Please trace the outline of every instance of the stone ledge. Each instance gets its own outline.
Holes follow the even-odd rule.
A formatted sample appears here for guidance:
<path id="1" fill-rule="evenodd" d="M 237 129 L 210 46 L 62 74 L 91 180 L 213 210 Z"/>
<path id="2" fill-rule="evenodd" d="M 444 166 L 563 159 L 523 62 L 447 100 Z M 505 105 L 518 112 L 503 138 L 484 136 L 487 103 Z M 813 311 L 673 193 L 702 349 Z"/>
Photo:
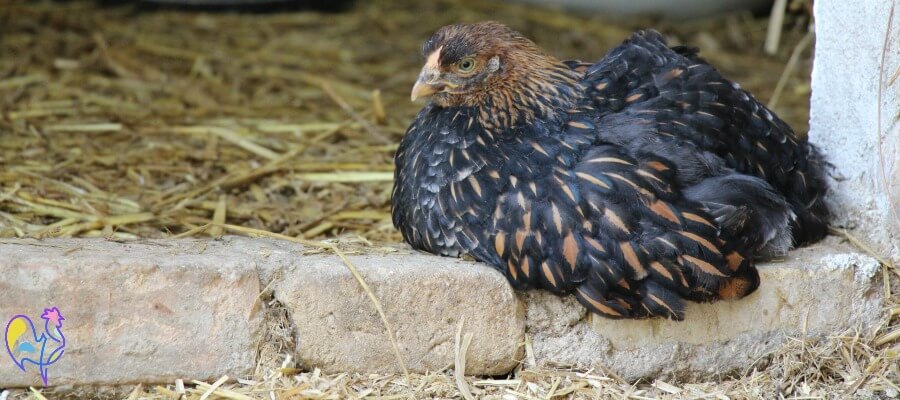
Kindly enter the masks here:
<path id="1" fill-rule="evenodd" d="M 499 375 L 511 371 L 524 356 L 524 306 L 500 272 L 484 264 L 405 250 L 389 253 L 374 249 L 368 254 L 347 256 L 382 304 L 408 370 L 421 373 L 452 367 L 455 356 L 454 340 L 459 321 L 464 316 L 464 332 L 474 334 L 467 356 L 466 373 L 474 375 Z M 303 369 L 318 368 L 326 372 L 400 372 L 399 367 L 383 323 L 370 300 L 342 261 L 337 256 L 315 252 L 285 241 L 228 237 L 208 242 L 210 247 L 225 246 L 242 253 L 244 258 L 256 260 L 262 283 L 267 286 L 271 281 L 275 299 L 285 306 L 293 323 L 297 344 L 295 358 Z"/>
<path id="2" fill-rule="evenodd" d="M 28 314 L 42 334 L 43 324 L 39 317 L 44 308 L 58 306 L 65 320 L 61 329 L 68 341 L 63 358 L 49 369 L 50 384 L 122 384 L 138 382 L 172 382 L 175 378 L 216 379 L 223 374 L 238 375 L 249 373 L 254 365 L 263 314 L 254 308 L 260 289 L 258 276 L 253 266 L 242 261 L 237 253 L 224 248 L 204 253 L 199 243 L 148 242 L 120 243 L 101 240 L 0 240 L 0 316 L 3 326 L 13 314 Z M 0 387 L 41 385 L 40 376 L 31 365 L 24 374 L 2 353 L 0 364 Z"/>
<path id="3" fill-rule="evenodd" d="M 175 378 L 209 380 L 225 375 L 243 377 L 255 367 L 260 337 L 265 324 L 259 300 L 261 289 L 275 278 L 274 294 L 293 318 L 298 341 L 295 357 L 304 368 L 318 367 L 326 371 L 396 371 L 397 363 L 383 325 L 369 299 L 336 256 L 307 254 L 300 245 L 269 240 L 228 237 L 218 240 L 145 240 L 123 243 L 98 239 L 0 240 L 0 318 L 4 322 L 13 315 L 23 313 L 37 320 L 44 307 L 58 306 L 66 319 L 62 328 L 69 342 L 63 359 L 50 370 L 51 384 L 123 384 L 137 382 L 172 382 Z M 467 372 L 478 375 L 503 374 L 512 369 L 521 357 L 524 334 L 524 307 L 499 272 L 477 263 L 420 254 L 351 256 L 352 261 L 381 301 L 392 324 L 407 366 L 414 372 L 434 371 L 452 365 L 454 357 L 453 341 L 459 319 L 465 316 L 465 331 L 475 334 L 468 353 Z M 8 360 L 0 362 L 0 387 L 41 385 L 37 372 L 22 373 Z"/>
<path id="4" fill-rule="evenodd" d="M 287 307 L 298 340 L 295 357 L 304 368 L 320 368 L 327 372 L 394 372 L 398 370 L 387 334 L 372 304 L 338 257 L 311 253 L 294 244 L 270 240 L 227 237 L 220 240 L 150 240 L 122 243 L 98 239 L 0 240 L 0 321 L 22 312 L 36 319 L 43 307 L 60 306 L 69 347 L 62 361 L 50 370 L 51 384 L 111 384 L 169 382 L 177 378 L 210 380 L 225 374 L 236 378 L 248 374 L 255 365 L 261 334 L 265 327 L 259 292 L 271 282 L 274 297 Z M 705 377 L 744 368 L 765 353 L 778 348 L 788 335 L 808 334 L 820 336 L 873 325 L 881 318 L 881 288 L 875 278 L 878 262 L 832 241 L 790 253 L 784 262 L 761 264 L 762 286 L 758 292 L 736 303 L 691 304 L 685 322 L 592 320 L 574 300 L 539 292 L 515 294 L 499 273 L 482 264 L 409 252 L 381 255 L 354 255 L 350 258 L 384 306 L 407 365 L 414 372 L 435 371 L 452 365 L 456 324 L 465 316 L 465 331 L 473 333 L 466 372 L 477 376 L 509 373 L 521 358 L 525 334 L 532 336 L 537 362 L 556 362 L 584 367 L 605 366 L 628 379 L 656 376 Z M 7 360 L 0 363 L 0 387 L 40 385 L 37 373 L 22 374 Z"/>
<path id="5" fill-rule="evenodd" d="M 455 336 L 460 320 L 464 318 L 464 332 L 474 333 L 467 355 L 467 374 L 500 375 L 511 371 L 522 358 L 524 338 L 524 308 L 505 278 L 497 271 L 482 264 L 419 254 L 349 257 L 383 305 L 383 309 L 395 332 L 395 336 L 407 367 L 414 372 L 436 371 L 452 366 L 455 355 Z M 341 260 L 331 256 L 309 256 L 287 269 L 275 288 L 276 299 L 286 306 L 295 325 L 298 343 L 297 356 L 304 367 L 318 367 L 326 372 L 400 372 L 384 326 L 374 306 Z"/>
<path id="6" fill-rule="evenodd" d="M 749 367 L 762 356 L 780 347 L 788 336 L 824 336 L 855 328 L 872 328 L 882 317 L 882 290 L 875 277 L 880 268 L 877 261 L 829 239 L 825 243 L 793 251 L 781 262 L 762 263 L 760 267 L 761 285 L 758 291 L 744 299 L 730 303 L 689 304 L 685 321 L 677 322 L 663 320 L 617 321 L 587 316 L 576 301 L 538 292 L 523 293 L 527 306 L 527 330 L 533 341 L 537 361 L 561 363 L 585 368 L 603 366 L 630 380 L 656 377 L 707 378 Z"/>

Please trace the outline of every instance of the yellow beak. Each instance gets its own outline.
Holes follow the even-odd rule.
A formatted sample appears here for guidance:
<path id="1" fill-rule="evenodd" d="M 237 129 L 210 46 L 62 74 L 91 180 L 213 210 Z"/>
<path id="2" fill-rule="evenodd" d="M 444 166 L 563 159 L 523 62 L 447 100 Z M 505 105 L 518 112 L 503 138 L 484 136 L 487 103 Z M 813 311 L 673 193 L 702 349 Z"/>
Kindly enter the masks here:
<path id="1" fill-rule="evenodd" d="M 429 96 L 443 90 L 446 85 L 440 79 L 440 72 L 438 62 L 441 47 L 438 50 L 429 55 L 426 63 L 421 70 L 416 82 L 413 87 L 411 93 L 411 101 L 415 101 L 416 99 Z"/>
<path id="2" fill-rule="evenodd" d="M 436 83 L 425 82 L 421 76 L 416 82 L 413 87 L 411 93 L 411 101 L 415 101 L 416 99 L 429 96 L 442 90 L 443 87 L 444 86 Z"/>

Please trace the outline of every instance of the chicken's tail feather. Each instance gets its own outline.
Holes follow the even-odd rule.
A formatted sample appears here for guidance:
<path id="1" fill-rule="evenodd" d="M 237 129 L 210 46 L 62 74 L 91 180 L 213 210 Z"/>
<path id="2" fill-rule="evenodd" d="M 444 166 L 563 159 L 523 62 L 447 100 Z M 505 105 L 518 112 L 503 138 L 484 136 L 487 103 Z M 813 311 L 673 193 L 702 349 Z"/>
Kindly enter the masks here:
<path id="1" fill-rule="evenodd" d="M 722 237 L 733 242 L 734 247 L 755 257 L 769 257 L 782 255 L 790 249 L 792 242 L 791 224 L 796 219 L 796 215 L 788 201 L 767 182 L 761 178 L 732 172 L 704 179 L 696 184 L 685 189 L 684 193 L 687 198 L 704 206 L 707 212 L 714 216 L 716 223 L 720 228 Z"/>

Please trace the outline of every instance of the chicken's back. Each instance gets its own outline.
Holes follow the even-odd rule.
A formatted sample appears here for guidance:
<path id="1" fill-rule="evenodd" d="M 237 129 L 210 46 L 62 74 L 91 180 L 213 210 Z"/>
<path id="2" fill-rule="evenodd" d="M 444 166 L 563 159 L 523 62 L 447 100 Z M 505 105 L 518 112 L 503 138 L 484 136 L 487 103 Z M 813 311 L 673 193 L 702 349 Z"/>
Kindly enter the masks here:
<path id="1" fill-rule="evenodd" d="M 794 246 L 819 240 L 826 235 L 829 211 L 824 199 L 827 188 L 825 175 L 828 164 L 818 149 L 804 139 L 799 139 L 788 125 L 737 84 L 724 78 L 692 49 L 681 47 L 669 48 L 661 34 L 654 31 L 637 32 L 594 65 L 579 67 L 585 70 L 582 82 L 585 94 L 600 111 L 601 126 L 620 128 L 604 130 L 607 140 L 626 146 L 635 155 L 648 152 L 666 154 L 679 168 L 679 180 L 683 187 L 691 187 L 714 175 L 723 168 L 766 180 L 789 204 L 794 217 L 790 223 Z"/>

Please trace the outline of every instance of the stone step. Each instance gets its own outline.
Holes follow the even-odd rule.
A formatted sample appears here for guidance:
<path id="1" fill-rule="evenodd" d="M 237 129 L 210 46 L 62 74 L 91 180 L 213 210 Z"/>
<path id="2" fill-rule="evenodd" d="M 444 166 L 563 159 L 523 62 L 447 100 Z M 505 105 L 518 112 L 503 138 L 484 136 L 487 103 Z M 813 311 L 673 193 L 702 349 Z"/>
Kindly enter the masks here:
<path id="1" fill-rule="evenodd" d="M 472 333 L 474 338 L 467 352 L 466 373 L 482 375 L 502 375 L 513 369 L 522 358 L 524 338 L 524 308 L 502 274 L 482 264 L 418 254 L 349 257 L 375 295 L 382 302 L 385 315 L 392 327 L 406 366 L 416 372 L 437 371 L 453 366 L 456 348 L 455 336 L 458 326 L 462 321 L 464 333 Z M 326 372 L 401 372 L 383 323 L 373 304 L 341 260 L 330 255 L 302 258 L 283 270 L 284 274 L 275 287 L 275 297 L 286 306 L 294 323 L 298 339 L 297 356 L 306 367 L 318 367 Z"/>
<path id="2" fill-rule="evenodd" d="M 61 330 L 66 338 L 66 349 L 61 359 L 49 368 L 49 384 L 120 384 L 140 382 L 171 382 L 178 378 L 217 379 L 221 374 L 245 374 L 254 364 L 263 319 L 256 300 L 260 291 L 260 282 L 252 261 L 226 246 L 198 242 L 148 241 L 136 243 L 120 243 L 98 239 L 72 240 L 5 240 L 0 243 L 0 323 L 3 327 L 14 314 L 29 315 L 39 336 L 44 332 L 44 321 L 39 318 L 43 309 L 57 306 L 64 318 Z M 39 374 L 32 364 L 22 373 L 5 353 L 0 361 L 0 387 L 42 386 Z"/>
<path id="3" fill-rule="evenodd" d="M 756 292 L 738 301 L 707 304 L 689 303 L 684 321 L 654 320 L 611 320 L 589 316 L 573 298 L 562 298 L 539 292 L 529 292 L 523 295 L 527 305 L 526 324 L 538 360 L 587 368 L 608 368 L 627 380 L 652 377 L 707 378 L 748 368 L 766 354 L 778 349 L 790 337 L 824 337 L 857 328 L 866 333 L 882 319 L 883 289 L 876 279 L 881 276 L 879 264 L 874 258 L 858 253 L 830 238 L 823 243 L 792 251 L 782 261 L 759 264 L 761 286 Z"/>
<path id="4" fill-rule="evenodd" d="M 223 376 L 240 377 L 252 373 L 266 326 L 261 291 L 270 285 L 276 299 L 286 306 L 296 334 L 296 360 L 305 368 L 318 367 L 325 371 L 396 372 L 400 370 L 385 329 L 373 305 L 341 260 L 333 255 L 307 254 L 309 250 L 288 242 L 232 237 L 216 240 L 147 240 L 123 243 L 98 239 L 0 240 L 0 324 L 17 314 L 28 314 L 43 333 L 43 321 L 38 318 L 44 308 L 58 307 L 65 318 L 62 330 L 68 340 L 64 357 L 50 368 L 50 384 L 122 384 L 140 382 L 172 382 L 175 378 L 207 380 Z M 467 373 L 478 375 L 502 374 L 513 369 L 522 356 L 524 337 L 524 308 L 501 274 L 483 264 L 419 254 L 352 256 L 348 257 L 383 304 L 407 367 L 414 372 L 436 371 L 454 365 L 454 339 L 459 321 L 464 319 L 464 332 L 475 336 L 467 354 Z M 23 374 L 5 355 L 0 362 L 0 387 L 40 385 L 40 376 L 33 367 Z"/>
<path id="5" fill-rule="evenodd" d="M 226 374 L 237 378 L 253 372 L 267 329 L 266 316 L 273 306 L 285 308 L 295 347 L 294 356 L 302 368 L 319 368 L 327 372 L 399 372 L 399 367 L 385 328 L 371 301 L 339 257 L 285 242 L 227 236 L 219 240 L 146 240 L 123 243 L 98 239 L 0 240 L 0 324 L 17 314 L 28 314 L 42 332 L 41 310 L 56 305 L 65 317 L 62 330 L 68 339 L 64 357 L 49 369 L 50 385 L 109 384 L 172 382 L 175 378 L 209 380 Z M 854 327 L 872 327 L 882 316 L 876 261 L 833 242 L 795 251 L 785 261 L 761 265 L 762 285 L 760 291 L 738 302 L 690 306 L 685 322 L 592 320 L 574 300 L 541 292 L 514 293 L 500 273 L 483 264 L 404 251 L 348 256 L 382 304 L 407 368 L 413 372 L 435 371 L 454 365 L 456 327 L 464 320 L 463 332 L 474 335 L 466 358 L 468 375 L 500 375 L 511 371 L 522 359 L 526 333 L 532 339 L 535 361 L 607 368 L 629 379 L 660 375 L 707 376 L 743 368 L 794 334 L 826 335 Z M 0 387 L 41 385 L 39 374 L 31 367 L 24 374 L 4 355 L 0 361 Z"/>

